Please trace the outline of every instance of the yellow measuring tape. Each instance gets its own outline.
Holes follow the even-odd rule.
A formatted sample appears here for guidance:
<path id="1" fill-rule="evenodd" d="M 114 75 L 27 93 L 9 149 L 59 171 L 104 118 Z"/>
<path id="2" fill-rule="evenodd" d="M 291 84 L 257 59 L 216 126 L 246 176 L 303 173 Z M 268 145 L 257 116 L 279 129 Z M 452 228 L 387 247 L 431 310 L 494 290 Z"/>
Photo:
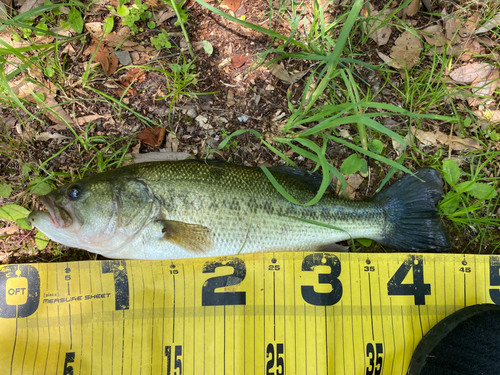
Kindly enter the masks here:
<path id="1" fill-rule="evenodd" d="M 229 257 L 166 261 L 128 261 L 118 260 L 39 264 L 21 264 L 0 266 L 0 361 L 2 374 L 163 374 L 167 375 L 252 374 L 276 375 L 309 374 L 397 375 L 405 374 L 415 347 L 426 332 L 444 317 L 465 306 L 481 303 L 500 303 L 500 256 L 433 254 L 289 253 L 263 253 Z"/>

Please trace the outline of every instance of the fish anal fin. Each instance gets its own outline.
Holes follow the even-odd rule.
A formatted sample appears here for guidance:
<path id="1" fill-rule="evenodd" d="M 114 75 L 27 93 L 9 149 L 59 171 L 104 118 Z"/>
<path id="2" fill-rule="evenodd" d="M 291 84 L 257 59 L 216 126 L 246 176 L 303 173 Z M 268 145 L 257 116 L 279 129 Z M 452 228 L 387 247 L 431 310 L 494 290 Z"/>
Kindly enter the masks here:
<path id="1" fill-rule="evenodd" d="M 320 245 L 315 248 L 315 251 L 322 252 L 347 252 L 349 251 L 349 247 L 340 245 L 336 243 L 330 243 L 328 244 Z"/>
<path id="2" fill-rule="evenodd" d="M 195 224 L 191 224 L 183 222 L 170 220 L 158 220 L 161 224 L 163 226 L 162 231 L 164 234 L 163 238 L 168 241 L 181 247 L 188 251 L 198 253 L 205 253 L 213 248 L 214 244 L 210 234 L 210 229 L 204 226 Z"/>

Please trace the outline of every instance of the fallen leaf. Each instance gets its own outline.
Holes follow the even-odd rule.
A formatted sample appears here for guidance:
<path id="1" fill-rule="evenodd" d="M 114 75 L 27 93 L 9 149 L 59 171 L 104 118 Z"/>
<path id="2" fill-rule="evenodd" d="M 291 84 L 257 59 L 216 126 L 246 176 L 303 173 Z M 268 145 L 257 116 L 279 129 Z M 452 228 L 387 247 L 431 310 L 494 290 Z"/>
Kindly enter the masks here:
<path id="1" fill-rule="evenodd" d="M 494 66 L 487 63 L 474 63 L 472 64 L 464 65 L 452 71 L 449 75 L 454 81 L 465 83 L 470 83 L 474 81 L 478 78 L 483 79 L 489 76 L 493 72 Z"/>
<path id="2" fill-rule="evenodd" d="M 43 108 L 47 109 L 44 114 L 52 121 L 57 124 L 64 125 L 62 128 L 66 128 L 66 124 L 70 125 L 74 124 L 74 121 L 59 104 L 52 93 L 49 89 L 36 84 L 32 82 L 28 82 L 20 81 L 13 85 L 11 88 L 14 93 L 21 98 L 36 104 Z M 43 101 L 39 100 L 43 97 Z M 33 96 L 36 95 L 36 98 Z"/>
<path id="3" fill-rule="evenodd" d="M 136 136 L 141 142 L 151 146 L 156 147 L 160 146 L 163 142 L 166 133 L 166 129 L 162 127 L 156 126 L 151 127 L 147 127 Z"/>
<path id="4" fill-rule="evenodd" d="M 231 59 L 231 64 L 232 68 L 238 68 L 242 66 L 248 61 L 248 56 L 238 55 L 237 56 L 233 56 Z"/>
<path id="5" fill-rule="evenodd" d="M 495 28 L 500 26 L 500 12 L 499 12 L 488 21 L 479 28 L 475 30 L 475 34 L 485 33 L 486 32 L 491 31 Z"/>
<path id="6" fill-rule="evenodd" d="M 234 99 L 234 94 L 233 90 L 229 89 L 228 91 L 226 103 L 228 106 L 232 106 L 236 104 L 236 103 Z"/>
<path id="7" fill-rule="evenodd" d="M 448 135 L 439 131 L 429 132 L 431 131 L 423 131 L 419 129 L 416 130 L 412 127 L 412 131 L 421 143 L 426 146 L 435 145 L 433 146 L 445 145 L 449 147 L 453 150 L 459 151 L 463 151 L 469 149 L 480 149 L 481 147 L 479 142 L 471 138 L 461 138 L 457 136 L 452 135 L 451 137 Z"/>
<path id="8" fill-rule="evenodd" d="M 121 49 L 128 50 L 132 48 L 140 46 L 137 42 L 134 42 L 130 40 L 126 40 L 130 35 L 130 30 L 128 26 L 123 27 L 117 31 L 114 31 L 108 34 L 106 34 L 102 37 L 103 33 L 102 22 L 93 22 L 87 23 L 85 25 L 86 30 L 91 34 L 92 38 L 98 41 L 102 38 L 102 42 L 113 48 L 120 45 Z"/>
<path id="9" fill-rule="evenodd" d="M 432 6 L 432 0 L 422 0 L 422 2 L 426 8 L 428 12 L 432 12 L 433 11 Z"/>
<path id="10" fill-rule="evenodd" d="M 246 8 L 244 4 L 240 4 L 242 5 L 235 11 L 234 12 L 234 16 L 237 18 L 239 18 L 246 13 Z"/>
<path id="11" fill-rule="evenodd" d="M 165 22 L 167 20 L 172 18 L 177 15 L 176 14 L 175 11 L 159 11 L 157 15 L 157 19 L 156 26 L 158 26 Z"/>
<path id="12" fill-rule="evenodd" d="M 242 0 L 223 0 L 221 4 L 220 3 L 221 7 L 222 7 L 226 8 L 234 12 L 236 12 L 241 5 Z"/>
<path id="13" fill-rule="evenodd" d="M 13 224 L 9 226 L 1 229 L 0 230 L 0 236 L 11 235 L 15 233 L 18 233 L 20 229 L 16 224 Z"/>
<path id="14" fill-rule="evenodd" d="M 488 110 L 488 109 L 483 111 L 479 110 L 473 111 L 474 114 L 479 117 L 483 119 L 487 120 L 492 123 L 500 122 L 500 110 Z"/>
<path id="15" fill-rule="evenodd" d="M 443 31 L 442 27 L 439 25 L 433 25 L 421 30 L 421 33 L 424 37 L 427 43 L 434 46 L 442 46 L 446 44 L 446 36 Z"/>
<path id="16" fill-rule="evenodd" d="M 446 31 L 446 35 L 447 39 L 451 42 L 453 42 L 456 37 L 459 36 L 459 30 L 462 25 L 465 21 L 462 19 L 458 17 L 453 15 L 449 15 L 443 19 L 444 25 Z"/>
<path id="17" fill-rule="evenodd" d="M 420 54 L 422 50 L 422 44 L 420 39 L 409 31 L 405 31 L 396 41 L 391 53 L 389 57 L 379 52 L 378 53 L 381 58 L 387 63 L 400 71 L 404 72 L 405 68 L 409 70 L 410 69 L 419 62 Z"/>
<path id="18" fill-rule="evenodd" d="M 420 0 L 412 0 L 410 4 L 406 7 L 406 15 L 410 17 L 414 16 L 418 11 L 420 7 Z"/>
<path id="19" fill-rule="evenodd" d="M 94 39 L 92 44 L 86 51 L 86 53 L 91 55 L 95 53 L 93 61 L 100 63 L 103 70 L 106 75 L 110 76 L 115 72 L 118 67 L 118 58 L 113 54 L 111 49 L 107 48 L 104 43 L 100 43 Z"/>
<path id="20" fill-rule="evenodd" d="M 280 64 L 273 63 L 268 66 L 269 71 L 275 76 L 279 79 L 287 83 L 291 84 L 292 82 L 290 75 L 287 70 L 285 70 L 283 66 Z"/>
<path id="21" fill-rule="evenodd" d="M 144 3 L 148 5 L 149 7 L 157 10 L 160 9 L 164 6 L 165 2 L 158 0 L 144 0 Z"/>
<path id="22" fill-rule="evenodd" d="M 28 11 L 41 6 L 44 5 L 44 0 L 27 0 L 21 7 L 19 10 L 19 14 L 21 14 Z"/>
<path id="23" fill-rule="evenodd" d="M 166 138 L 165 145 L 165 150 L 168 152 L 177 153 L 179 144 L 179 142 L 175 134 L 170 132 L 167 136 Z"/>
<path id="24" fill-rule="evenodd" d="M 222 60 L 220 64 L 219 62 L 218 68 L 221 69 L 231 64 L 231 58 L 226 58 Z"/>
<path id="25" fill-rule="evenodd" d="M 106 119 L 111 118 L 111 114 L 106 114 L 102 115 L 89 115 L 76 118 L 75 121 L 81 126 L 91 122 L 93 122 L 99 119 L 104 118 Z"/>
<path id="26" fill-rule="evenodd" d="M 376 42 L 378 46 L 386 45 L 388 41 L 392 32 L 392 28 L 387 24 L 381 27 L 382 23 L 386 19 L 386 15 L 379 12 L 375 10 L 371 4 L 368 4 L 371 11 L 367 11 L 366 7 L 363 7 L 363 16 L 372 18 L 368 20 L 364 24 L 365 33 L 369 35 L 369 38 Z"/>
<path id="27" fill-rule="evenodd" d="M 363 178 L 357 173 L 355 173 L 347 176 L 346 181 L 348 185 L 346 190 L 346 194 L 350 199 L 354 199 L 358 188 L 361 184 L 363 182 Z"/>
<path id="28" fill-rule="evenodd" d="M 163 161 L 178 161 L 186 159 L 192 155 L 186 152 L 150 152 L 142 154 L 136 153 L 132 153 L 134 163 L 154 162 Z"/>
<path id="29" fill-rule="evenodd" d="M 469 60 L 475 55 L 485 54 L 485 49 L 484 49 L 476 38 L 469 38 L 464 41 L 464 42 L 460 44 L 463 48 L 463 53 L 460 57 L 461 62 L 462 61 L 467 61 Z"/>
<path id="30" fill-rule="evenodd" d="M 130 40 L 126 40 L 130 35 L 130 31 L 129 27 L 123 27 L 116 32 L 112 32 L 104 36 L 104 41 L 111 47 L 117 47 L 119 44 L 121 49 L 125 49 L 139 46 L 139 44 Z"/>
<path id="31" fill-rule="evenodd" d="M 68 139 L 71 137 L 64 136 L 58 133 L 55 133 L 43 132 L 37 135 L 36 135 L 35 139 L 39 141 L 46 141 L 52 139 Z"/>
<path id="32" fill-rule="evenodd" d="M 472 92 L 474 96 L 467 98 L 469 105 L 476 106 L 482 104 L 486 105 L 491 99 L 489 96 L 494 92 L 498 84 L 499 74 L 498 68 L 495 68 L 488 77 L 484 79 L 478 78 L 472 82 L 471 86 L 473 87 Z"/>
<path id="33" fill-rule="evenodd" d="M 467 21 L 462 24 L 459 30 L 459 35 L 463 38 L 465 38 L 472 34 L 476 28 L 479 21 L 479 14 L 475 12 L 472 16 L 467 19 Z"/>
<path id="34" fill-rule="evenodd" d="M 127 90 L 127 95 L 132 96 L 137 96 L 137 91 L 130 85 L 136 82 L 140 83 L 145 81 L 146 76 L 146 72 L 138 68 L 132 68 L 128 70 L 128 71 L 126 76 L 115 82 L 123 89 L 114 90 L 114 92 L 117 96 L 122 96 L 125 90 Z"/>

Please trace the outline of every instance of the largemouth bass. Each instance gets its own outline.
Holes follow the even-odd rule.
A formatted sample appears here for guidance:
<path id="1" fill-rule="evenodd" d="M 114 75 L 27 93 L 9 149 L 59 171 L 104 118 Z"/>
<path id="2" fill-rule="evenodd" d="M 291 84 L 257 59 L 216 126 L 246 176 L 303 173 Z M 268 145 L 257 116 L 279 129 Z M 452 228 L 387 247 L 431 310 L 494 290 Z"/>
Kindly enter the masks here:
<path id="1" fill-rule="evenodd" d="M 336 242 L 353 238 L 369 238 L 396 250 L 419 251 L 443 251 L 451 249 L 449 239 L 437 213 L 436 204 L 443 193 L 441 176 L 436 170 L 427 168 L 415 172 L 421 180 L 409 174 L 366 201 L 351 201 L 338 198 L 332 191 L 328 191 L 316 205 L 304 206 L 291 203 L 278 192 L 261 169 L 226 163 L 191 160 L 187 161 L 137 164 L 98 174 L 64 186 L 40 198 L 50 212 L 32 212 L 29 217 L 31 223 L 53 240 L 68 246 L 84 249 L 112 258 L 131 259 L 169 259 L 208 256 L 232 255 L 260 251 L 300 251 L 327 250 Z M 285 190 L 305 203 L 314 197 L 321 183 L 321 175 L 290 167 L 275 167 L 268 169 Z"/>

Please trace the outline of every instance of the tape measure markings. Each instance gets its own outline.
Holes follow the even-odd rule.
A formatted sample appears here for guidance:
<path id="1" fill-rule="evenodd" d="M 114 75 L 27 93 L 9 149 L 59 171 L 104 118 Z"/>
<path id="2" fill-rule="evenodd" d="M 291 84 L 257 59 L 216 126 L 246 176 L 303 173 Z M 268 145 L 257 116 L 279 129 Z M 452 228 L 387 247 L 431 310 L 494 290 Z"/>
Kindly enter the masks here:
<path id="1" fill-rule="evenodd" d="M 3 333 L 1 358 L 7 360 L 14 372 L 35 373 L 35 369 L 49 373 L 102 373 L 103 369 L 112 368 L 114 373 L 150 371 L 171 375 L 194 373 L 257 373 L 272 374 L 315 373 L 392 374 L 403 373 L 420 338 L 440 319 L 463 306 L 485 302 L 500 303 L 500 256 L 455 255 L 288 253 L 268 253 L 194 261 L 156 262 L 113 261 L 28 265 L 7 265 L 0 268 L 0 324 Z"/>

